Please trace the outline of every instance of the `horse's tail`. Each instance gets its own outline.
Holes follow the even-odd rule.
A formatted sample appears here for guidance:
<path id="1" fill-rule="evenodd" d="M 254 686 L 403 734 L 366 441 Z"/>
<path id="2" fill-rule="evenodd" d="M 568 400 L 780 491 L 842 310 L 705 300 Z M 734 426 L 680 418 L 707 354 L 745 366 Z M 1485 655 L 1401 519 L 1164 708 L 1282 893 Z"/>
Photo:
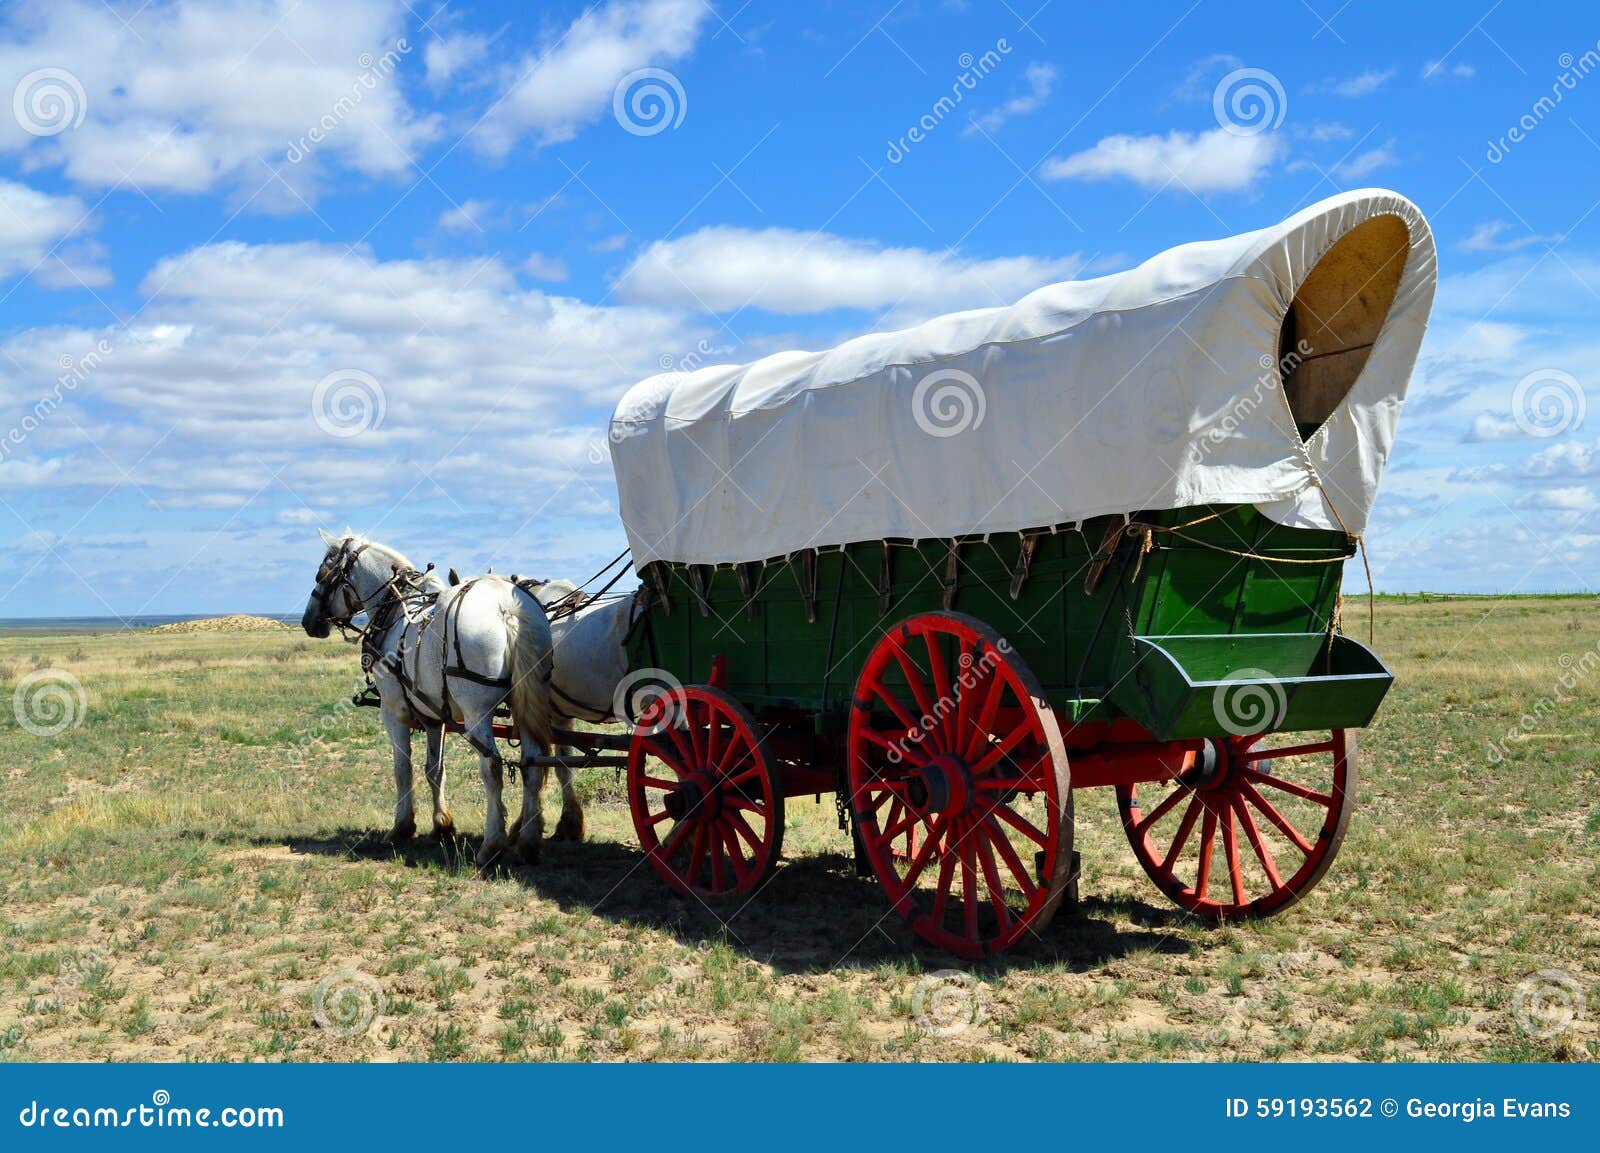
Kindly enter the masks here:
<path id="1" fill-rule="evenodd" d="M 548 620 L 543 609 L 532 595 L 513 587 L 513 606 L 507 617 L 508 638 L 511 657 L 511 687 L 509 699 L 513 722 L 521 734 L 533 740 L 543 754 L 548 755 L 551 749 L 553 712 L 550 687 L 553 667 L 553 644 Z"/>

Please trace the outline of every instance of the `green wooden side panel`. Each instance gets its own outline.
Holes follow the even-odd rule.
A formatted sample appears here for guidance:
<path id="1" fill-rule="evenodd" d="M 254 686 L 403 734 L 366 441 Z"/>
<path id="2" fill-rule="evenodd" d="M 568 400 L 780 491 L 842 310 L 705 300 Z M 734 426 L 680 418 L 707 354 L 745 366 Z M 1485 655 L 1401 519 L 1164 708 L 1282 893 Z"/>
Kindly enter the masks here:
<path id="1" fill-rule="evenodd" d="M 1328 642 L 1328 628 L 1349 547 L 1342 533 L 1293 529 L 1270 522 L 1250 506 L 1141 514 L 1135 519 L 1155 527 L 1147 550 L 1135 534 L 1123 534 L 1091 593 L 1084 584 L 1108 531 L 1123 518 L 1101 518 L 1076 529 L 1038 533 L 1027 579 L 1014 599 L 1010 592 L 1025 534 L 1009 533 L 958 541 L 953 610 L 979 618 L 1006 638 L 1042 683 L 1051 702 L 1074 717 L 1134 716 L 1161 736 L 1216 735 L 1214 683 L 1244 668 L 1266 669 L 1292 699 L 1280 728 L 1365 724 L 1388 685 L 1388 671 L 1362 647 Z M 787 707 L 836 716 L 844 710 L 869 650 L 887 628 L 913 614 L 944 608 L 951 541 L 892 542 L 887 584 L 881 542 L 742 566 L 753 590 L 747 597 L 734 567 L 652 565 L 647 583 L 664 584 L 669 604 L 653 603 L 629 637 L 633 668 L 659 667 L 687 683 L 705 682 L 715 656 L 724 658 L 729 690 L 756 710 Z"/>

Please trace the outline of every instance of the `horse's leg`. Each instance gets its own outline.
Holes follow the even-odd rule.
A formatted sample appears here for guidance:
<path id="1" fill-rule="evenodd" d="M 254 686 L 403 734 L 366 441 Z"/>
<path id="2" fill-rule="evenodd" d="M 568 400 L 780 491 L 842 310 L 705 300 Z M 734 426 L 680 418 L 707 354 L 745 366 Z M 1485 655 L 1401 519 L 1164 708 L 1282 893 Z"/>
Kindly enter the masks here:
<path id="1" fill-rule="evenodd" d="M 443 761 L 444 733 L 442 726 L 432 725 L 426 730 L 427 752 L 425 772 L 432 796 L 432 819 L 434 836 L 442 840 L 453 838 L 455 830 L 452 817 L 446 805 L 444 796 L 445 780 L 445 770 Z"/>
<path id="2" fill-rule="evenodd" d="M 542 792 L 546 775 L 546 766 L 534 762 L 539 751 L 536 745 L 523 739 L 520 767 L 523 778 L 523 792 L 521 812 L 516 824 L 516 841 L 518 854 L 525 864 L 539 864 L 543 831 Z"/>
<path id="3" fill-rule="evenodd" d="M 464 723 L 464 736 L 479 754 L 481 779 L 484 787 L 486 806 L 483 844 L 475 858 L 480 869 L 488 867 L 499 859 L 509 845 L 505 825 L 505 811 L 503 803 L 504 763 L 493 738 L 493 711 L 491 707 L 483 709 L 475 715 L 468 714 Z"/>
<path id="4" fill-rule="evenodd" d="M 551 838 L 556 841 L 582 841 L 586 832 L 582 806 L 575 787 L 575 770 L 567 763 L 556 766 L 556 775 L 562 791 L 562 812 Z M 571 756 L 574 751 L 562 745 L 560 751 L 567 756 Z"/>
<path id="5" fill-rule="evenodd" d="M 413 793 L 413 774 L 411 750 L 412 732 L 409 724 L 402 718 L 385 710 L 382 719 L 392 747 L 396 795 L 394 823 L 387 839 L 392 844 L 405 844 L 415 835 Z"/>

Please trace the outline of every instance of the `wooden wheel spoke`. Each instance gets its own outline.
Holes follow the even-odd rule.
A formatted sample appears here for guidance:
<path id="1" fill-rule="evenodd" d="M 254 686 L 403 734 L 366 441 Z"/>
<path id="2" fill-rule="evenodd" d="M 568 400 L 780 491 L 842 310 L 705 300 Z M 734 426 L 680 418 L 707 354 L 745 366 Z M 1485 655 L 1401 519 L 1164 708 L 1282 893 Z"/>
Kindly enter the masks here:
<path id="1" fill-rule="evenodd" d="M 1201 802 L 1204 810 L 1198 868 L 1194 892 L 1202 898 L 1208 894 L 1212 859 L 1217 828 L 1217 819 L 1215 810 Z"/>
<path id="2" fill-rule="evenodd" d="M 1237 755 L 1237 760 L 1247 764 L 1267 760 L 1287 758 L 1334 751 L 1335 744 L 1333 740 L 1323 742 L 1272 749 L 1265 749 L 1257 747 Z"/>
<path id="3" fill-rule="evenodd" d="M 936 882 L 932 909 L 930 915 L 931 919 L 935 925 L 942 927 L 945 919 L 954 871 L 957 859 L 954 854 L 945 854 L 941 859 L 939 874 Z"/>
<path id="4" fill-rule="evenodd" d="M 1222 827 L 1225 857 L 1231 883 L 1234 903 L 1238 905 L 1247 904 L 1243 874 L 1241 867 L 1237 831 L 1235 826 L 1232 805 L 1223 808 L 1219 819 Z"/>
<path id="5" fill-rule="evenodd" d="M 902 732 L 898 737 L 870 728 L 864 728 L 861 735 L 871 743 L 885 750 L 898 753 L 906 763 L 916 766 L 923 766 L 931 762 L 931 758 L 920 751 L 917 744 L 911 741 L 908 732 Z"/>
<path id="6" fill-rule="evenodd" d="M 941 813 L 929 825 L 929 835 L 922 848 L 911 861 L 900 883 L 901 897 L 908 895 L 913 889 L 918 878 L 932 856 L 935 848 L 939 843 L 941 834 L 949 822 Z"/>
<path id="7" fill-rule="evenodd" d="M 712 763 L 705 757 L 702 740 L 702 721 L 696 719 L 695 713 L 698 702 L 692 699 L 686 699 L 683 706 L 684 728 L 692 753 L 692 762 L 696 765 L 707 765 Z"/>
<path id="8" fill-rule="evenodd" d="M 690 857 L 686 872 L 686 876 L 693 882 L 699 877 L 705 849 L 706 835 L 706 826 L 704 822 L 694 821 L 696 827 L 690 850 Z"/>
<path id="9" fill-rule="evenodd" d="M 687 838 L 689 833 L 695 826 L 696 822 L 685 820 L 679 820 L 669 832 L 667 838 L 660 844 L 659 851 L 660 859 L 664 861 L 670 861 Z"/>
<path id="10" fill-rule="evenodd" d="M 968 737 L 963 756 L 970 761 L 978 756 L 992 735 L 995 718 L 1007 686 L 1005 678 L 999 670 L 990 670 L 987 678 L 988 688 L 976 719 L 976 730 Z"/>
<path id="11" fill-rule="evenodd" d="M 1335 798 L 1330 794 L 1324 794 L 1299 784 L 1253 770 L 1244 770 L 1242 775 L 1245 780 L 1253 784 L 1263 784 L 1327 808 L 1333 805 Z"/>
<path id="12" fill-rule="evenodd" d="M 674 746 L 683 765 L 698 767 L 701 763 L 687 737 L 686 733 L 677 726 L 668 724 L 664 730 Z M 687 712 L 684 717 L 687 723 Z"/>
<path id="13" fill-rule="evenodd" d="M 1273 889 L 1277 890 L 1283 887 L 1283 883 L 1278 873 L 1275 862 L 1256 825 L 1242 796 L 1233 798 L 1232 805 L 1242 827 Z"/>
<path id="14" fill-rule="evenodd" d="M 1026 837 L 1043 847 L 1047 846 L 1049 842 L 1048 836 L 1033 825 L 1031 821 L 1017 813 L 1004 803 L 996 803 L 987 812 L 1001 819 Z"/>
<path id="15" fill-rule="evenodd" d="M 737 812 L 731 812 L 726 815 L 731 828 L 749 847 L 753 854 L 760 854 L 763 839 L 757 835 L 744 816 Z"/>
<path id="16" fill-rule="evenodd" d="M 976 855 L 982 868 L 984 881 L 1002 934 L 1010 930 L 1012 918 L 1005 899 L 1004 889 L 1001 883 L 993 852 L 986 838 L 976 835 L 979 826 L 974 826 L 973 834 Z"/>
<path id="17" fill-rule="evenodd" d="M 719 823 L 712 823 L 709 829 L 710 835 L 710 845 L 709 849 L 711 876 L 711 886 L 713 890 L 719 892 L 723 890 L 723 859 L 725 848 L 723 841 L 723 831 Z"/>
<path id="18" fill-rule="evenodd" d="M 1025 739 L 1034 734 L 1028 726 L 1018 726 L 999 742 L 989 747 L 988 753 L 973 765 L 971 771 L 975 777 L 981 777 L 992 769 Z"/>
<path id="19" fill-rule="evenodd" d="M 1136 834 L 1143 834 L 1153 826 L 1164 816 L 1179 804 L 1184 797 L 1189 795 L 1189 791 L 1182 787 L 1175 787 L 1169 793 L 1165 799 L 1139 821 L 1134 824 L 1133 829 Z"/>
<path id="20" fill-rule="evenodd" d="M 658 735 L 649 739 L 646 744 L 650 754 L 665 764 L 681 777 L 690 775 L 691 770 L 687 767 L 687 763 L 680 759 L 679 755 L 675 748 L 669 753 L 666 748 L 667 742 L 661 741 Z"/>
<path id="21" fill-rule="evenodd" d="M 1192 797 L 1191 803 L 1185 814 L 1164 858 L 1161 863 L 1161 869 L 1165 874 L 1173 875 L 1176 863 L 1191 834 L 1204 806 L 1201 800 L 1185 788 L 1174 789 L 1174 795 Z"/>
<path id="22" fill-rule="evenodd" d="M 943 751 L 943 738 L 934 701 L 930 698 L 920 672 L 903 648 L 896 646 L 893 654 L 911 691 L 923 719 L 924 732 L 937 751 Z"/>
<path id="23" fill-rule="evenodd" d="M 1241 784 L 1241 795 L 1249 800 L 1303 854 L 1309 856 L 1314 852 L 1314 846 L 1303 837 L 1294 826 L 1249 783 L 1245 782 Z"/>
<path id="24" fill-rule="evenodd" d="M 934 690 L 940 703 L 947 710 L 954 697 L 948 668 L 939 638 L 931 633 L 924 633 L 923 638 L 934 683 Z M 947 714 L 942 723 L 946 736 L 946 748 L 953 747 L 950 730 L 951 721 Z"/>
<path id="25" fill-rule="evenodd" d="M 736 881 L 736 887 L 744 887 L 751 876 L 748 863 L 739 845 L 739 840 L 732 822 L 726 822 L 721 829 L 721 835 Z"/>
<path id="26" fill-rule="evenodd" d="M 908 732 L 912 730 L 920 730 L 920 726 L 915 718 L 909 712 L 901 701 L 885 687 L 881 681 L 874 681 L 872 685 L 873 691 L 878 698 L 888 705 L 898 721 Z"/>
<path id="27" fill-rule="evenodd" d="M 1038 886 L 1016 852 L 1009 839 L 991 818 L 986 817 L 981 826 L 983 833 L 993 845 L 1011 873 L 1027 902 L 1031 904 L 1038 890 Z"/>
<path id="28" fill-rule="evenodd" d="M 720 767 L 722 719 L 713 712 L 708 719 L 709 723 L 706 746 L 705 761 L 706 765 L 716 765 Z"/>
<path id="29" fill-rule="evenodd" d="M 645 776 L 641 778 L 641 782 L 645 787 L 669 791 L 676 791 L 680 785 L 681 781 L 670 781 L 660 778 Z"/>
<path id="30" fill-rule="evenodd" d="M 967 940 L 978 942 L 978 916 L 979 904 L 977 892 L 977 867 L 975 850 L 969 838 L 963 837 L 957 847 L 961 858 L 963 917 L 963 930 Z"/>
<path id="31" fill-rule="evenodd" d="M 735 732 L 720 757 L 713 765 L 717 776 L 726 777 L 732 770 L 734 765 L 747 756 L 753 756 L 755 751 L 743 734 Z"/>

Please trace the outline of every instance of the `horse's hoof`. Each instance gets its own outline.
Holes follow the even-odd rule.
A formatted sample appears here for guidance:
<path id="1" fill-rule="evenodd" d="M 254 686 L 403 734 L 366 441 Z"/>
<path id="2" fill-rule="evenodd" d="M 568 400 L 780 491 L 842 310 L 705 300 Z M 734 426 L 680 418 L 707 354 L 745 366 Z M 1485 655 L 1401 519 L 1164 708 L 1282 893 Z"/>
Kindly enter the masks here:
<path id="1" fill-rule="evenodd" d="M 452 840 L 456 835 L 456 831 L 451 814 L 445 813 L 434 818 L 433 827 L 433 835 L 437 840 L 444 841 Z"/>
<path id="2" fill-rule="evenodd" d="M 558 822 L 551 836 L 551 840 L 561 842 L 580 842 L 584 839 L 585 831 L 584 819 L 581 813 L 570 815 L 564 812 Z"/>
<path id="3" fill-rule="evenodd" d="M 479 870 L 485 870 L 506 862 L 506 858 L 511 855 L 512 850 L 510 844 L 493 844 L 485 843 L 479 850 L 475 857 L 475 863 Z"/>
<path id="4" fill-rule="evenodd" d="M 407 844 L 413 839 L 416 830 L 415 821 L 408 821 L 404 823 L 397 823 L 386 836 L 386 842 L 391 846 L 398 847 Z"/>

